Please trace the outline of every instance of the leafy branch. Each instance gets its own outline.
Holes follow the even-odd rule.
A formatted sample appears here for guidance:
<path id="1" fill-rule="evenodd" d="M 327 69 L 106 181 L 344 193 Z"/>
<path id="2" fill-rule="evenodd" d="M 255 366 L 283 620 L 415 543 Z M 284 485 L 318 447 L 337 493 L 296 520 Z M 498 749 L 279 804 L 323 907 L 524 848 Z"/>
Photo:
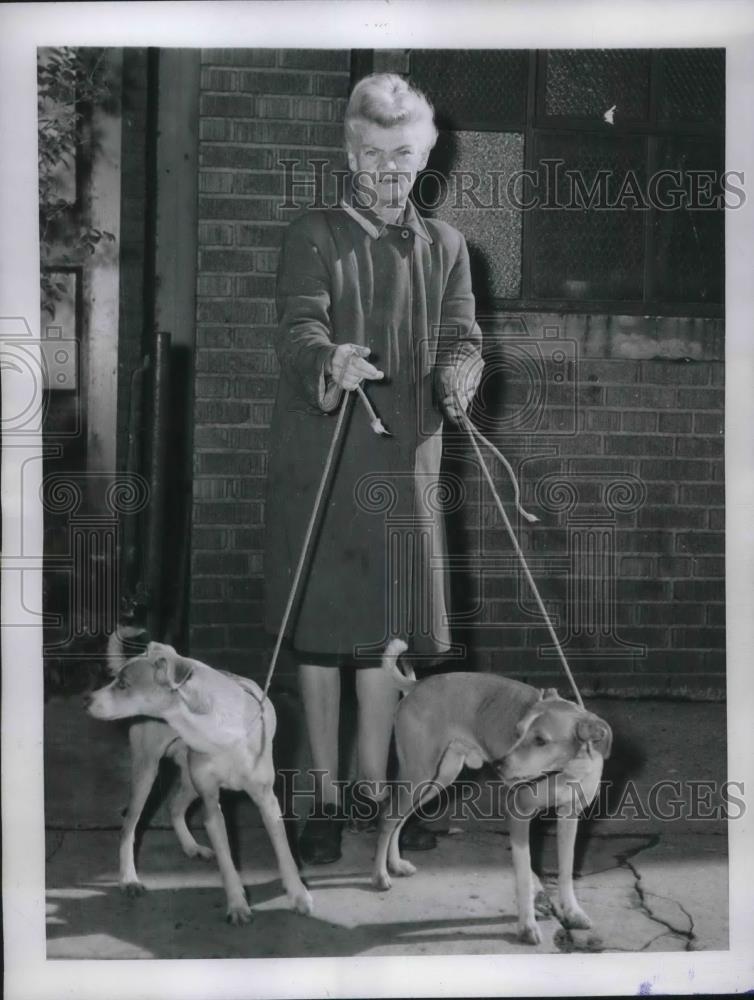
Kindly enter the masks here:
<path id="1" fill-rule="evenodd" d="M 45 269 L 45 265 L 77 263 L 84 254 L 94 254 L 102 240 L 115 241 L 114 234 L 83 223 L 78 202 L 61 194 L 61 176 L 76 169 L 77 154 L 92 145 L 86 127 L 93 108 L 109 108 L 113 101 L 112 85 L 106 74 L 105 49 L 52 48 L 40 51 L 37 71 L 38 93 L 38 154 L 40 247 L 42 267 L 41 280 L 41 309 L 54 317 L 56 305 L 63 298 L 66 288 Z"/>

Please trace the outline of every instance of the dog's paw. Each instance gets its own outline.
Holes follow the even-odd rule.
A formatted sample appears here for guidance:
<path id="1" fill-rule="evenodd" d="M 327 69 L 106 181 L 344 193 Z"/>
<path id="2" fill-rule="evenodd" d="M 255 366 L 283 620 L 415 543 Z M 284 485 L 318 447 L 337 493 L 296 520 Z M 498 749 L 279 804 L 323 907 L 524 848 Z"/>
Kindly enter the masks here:
<path id="1" fill-rule="evenodd" d="M 215 859 L 215 853 L 212 848 L 197 843 L 184 851 L 189 858 L 194 858 L 209 861 Z"/>
<path id="2" fill-rule="evenodd" d="M 143 883 L 136 881 L 122 882 L 120 885 L 121 892 L 128 898 L 137 898 L 146 894 L 147 890 Z"/>
<path id="3" fill-rule="evenodd" d="M 379 891 L 386 891 L 391 889 L 392 883 L 389 875 L 386 870 L 383 872 L 378 872 L 373 874 L 372 879 L 372 886 Z"/>
<path id="4" fill-rule="evenodd" d="M 590 929 L 592 925 L 590 918 L 581 908 L 577 906 L 563 911 L 562 922 L 567 929 L 578 929 L 583 930 Z"/>
<path id="5" fill-rule="evenodd" d="M 298 913 L 305 916 L 310 916 L 313 911 L 313 899 L 310 893 L 302 886 L 300 890 L 290 895 L 289 897 L 293 910 Z"/>
<path id="6" fill-rule="evenodd" d="M 518 939 L 523 943 L 531 945 L 537 945 L 542 943 L 542 937 L 540 931 L 533 919 L 531 922 L 527 922 L 519 925 L 517 932 Z"/>
<path id="7" fill-rule="evenodd" d="M 229 904 L 226 913 L 226 921 L 230 924 L 236 926 L 250 923 L 254 917 L 253 911 L 244 900 L 237 903 Z"/>
<path id="8" fill-rule="evenodd" d="M 393 864 L 388 863 L 389 870 L 393 874 L 404 877 L 408 877 L 414 875 L 418 869 L 410 862 L 402 858 L 397 861 L 397 863 Z"/>

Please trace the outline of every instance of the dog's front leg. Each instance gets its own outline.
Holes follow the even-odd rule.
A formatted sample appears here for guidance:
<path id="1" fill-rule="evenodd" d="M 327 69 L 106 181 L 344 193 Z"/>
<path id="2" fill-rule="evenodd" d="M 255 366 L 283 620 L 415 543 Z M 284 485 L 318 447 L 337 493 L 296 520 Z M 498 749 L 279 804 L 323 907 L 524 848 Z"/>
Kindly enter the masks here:
<path id="1" fill-rule="evenodd" d="M 517 934 L 522 942 L 535 945 L 541 943 L 541 934 L 536 923 L 534 904 L 534 888 L 532 876 L 530 849 L 530 819 L 510 816 L 509 825 L 515 880 L 518 919 Z"/>
<path id="2" fill-rule="evenodd" d="M 229 922 L 235 925 L 251 922 L 253 914 L 247 902 L 243 885 L 232 859 L 224 818 L 221 809 L 219 798 L 220 783 L 210 770 L 194 763 L 192 754 L 191 776 L 202 798 L 205 828 L 215 853 L 226 893 L 227 907 L 226 917 Z"/>
<path id="3" fill-rule="evenodd" d="M 204 860 L 211 860 L 214 856 L 214 852 L 209 848 L 198 843 L 191 833 L 186 822 L 186 814 L 190 805 L 199 797 L 199 793 L 193 784 L 188 764 L 188 749 L 182 746 L 173 756 L 179 769 L 179 780 L 169 800 L 169 814 L 174 830 L 184 852 L 190 858 L 198 857 Z"/>
<path id="4" fill-rule="evenodd" d="M 159 761 L 159 754 L 147 752 L 137 742 L 132 740 L 131 767 L 132 774 L 130 798 L 120 835 L 119 856 L 119 879 L 121 891 L 132 897 L 143 894 L 146 890 L 138 878 L 135 866 L 134 849 L 136 827 L 158 773 Z"/>
<path id="5" fill-rule="evenodd" d="M 577 902 L 573 886 L 573 871 L 574 851 L 579 817 L 571 815 L 562 815 L 557 817 L 557 843 L 559 900 L 562 911 L 562 918 L 566 927 L 574 929 L 587 929 L 591 927 L 590 919 Z"/>

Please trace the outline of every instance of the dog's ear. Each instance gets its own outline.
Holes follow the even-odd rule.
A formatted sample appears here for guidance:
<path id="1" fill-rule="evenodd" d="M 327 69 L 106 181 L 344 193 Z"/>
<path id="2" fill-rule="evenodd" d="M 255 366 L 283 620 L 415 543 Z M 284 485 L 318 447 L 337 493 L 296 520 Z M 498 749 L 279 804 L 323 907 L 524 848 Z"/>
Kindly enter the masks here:
<path id="1" fill-rule="evenodd" d="M 612 745 L 612 731 L 609 725 L 594 714 L 589 713 L 578 721 L 576 727 L 576 736 L 580 743 L 589 743 L 606 759 L 610 756 Z"/>
<path id="2" fill-rule="evenodd" d="M 168 687 L 172 690 L 176 690 L 182 687 L 189 680 L 194 670 L 187 661 L 179 658 L 175 659 L 159 656 L 153 661 L 155 670 L 155 678 L 158 683 Z"/>
<path id="3" fill-rule="evenodd" d="M 556 688 L 548 688 L 542 690 L 541 695 L 541 700 L 547 701 L 552 700 L 562 700 Z"/>

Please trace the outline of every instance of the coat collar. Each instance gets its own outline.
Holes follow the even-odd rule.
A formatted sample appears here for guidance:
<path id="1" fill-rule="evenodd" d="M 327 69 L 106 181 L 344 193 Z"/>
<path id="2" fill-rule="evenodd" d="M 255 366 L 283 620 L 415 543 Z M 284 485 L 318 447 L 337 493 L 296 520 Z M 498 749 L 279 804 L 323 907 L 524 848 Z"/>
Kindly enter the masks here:
<path id="1" fill-rule="evenodd" d="M 375 212 L 359 203 L 355 195 L 348 193 L 340 200 L 340 207 L 367 232 L 370 237 L 376 239 L 383 235 L 389 224 L 377 216 Z M 408 201 L 405 207 L 403 215 L 394 225 L 398 227 L 410 229 L 415 234 L 431 244 L 433 240 L 424 222 L 412 202 Z"/>

